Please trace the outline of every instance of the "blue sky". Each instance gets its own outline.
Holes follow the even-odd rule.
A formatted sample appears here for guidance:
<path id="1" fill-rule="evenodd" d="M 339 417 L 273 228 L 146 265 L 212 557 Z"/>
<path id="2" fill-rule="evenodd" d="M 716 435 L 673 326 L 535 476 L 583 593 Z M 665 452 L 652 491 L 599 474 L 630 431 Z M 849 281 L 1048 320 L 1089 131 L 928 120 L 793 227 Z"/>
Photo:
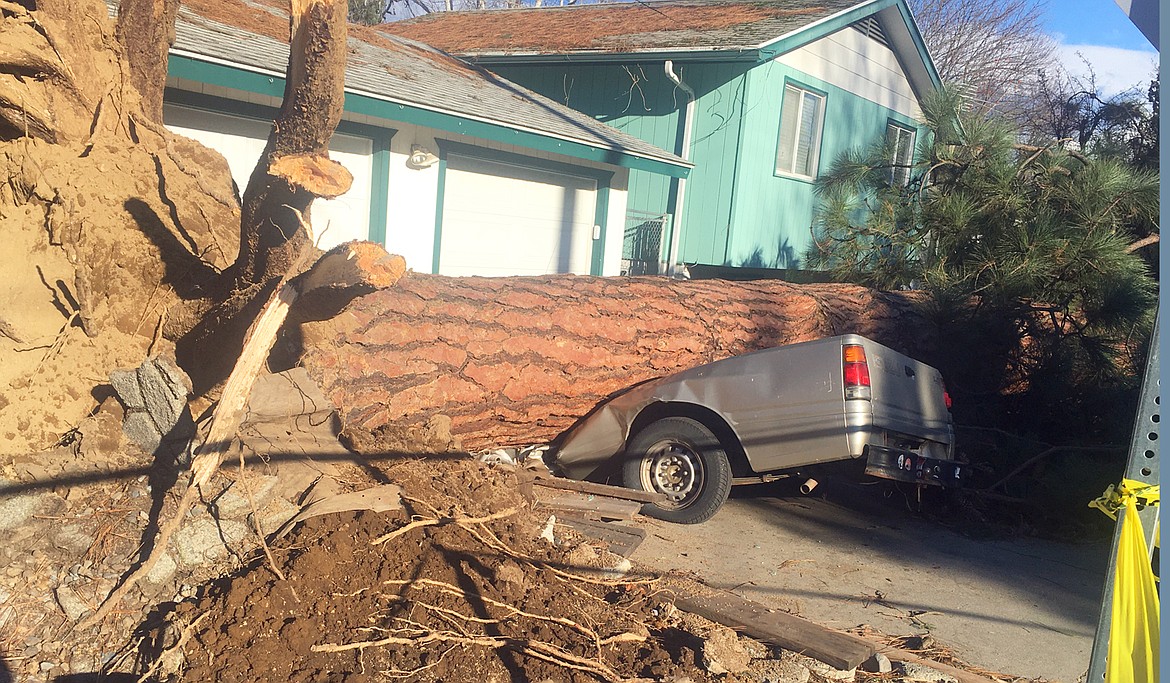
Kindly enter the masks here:
<path id="1" fill-rule="evenodd" d="M 1156 51 L 1113 0 L 1049 0 L 1045 16 L 1046 29 L 1059 42 L 1061 59 L 1070 72 L 1082 74 L 1085 69 L 1078 52 L 1092 64 L 1098 83 L 1107 96 L 1137 85 L 1144 91 L 1159 57 Z"/>

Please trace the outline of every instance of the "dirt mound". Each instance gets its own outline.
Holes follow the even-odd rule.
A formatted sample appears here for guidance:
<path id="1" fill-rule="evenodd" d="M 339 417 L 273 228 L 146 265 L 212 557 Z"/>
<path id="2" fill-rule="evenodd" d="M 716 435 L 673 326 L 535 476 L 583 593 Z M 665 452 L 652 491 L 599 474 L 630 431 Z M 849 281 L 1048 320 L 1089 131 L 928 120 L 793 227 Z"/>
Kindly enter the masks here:
<path id="1" fill-rule="evenodd" d="M 179 607 L 172 624 L 194 624 L 182 649 L 187 661 L 180 680 L 203 681 L 318 680 L 359 681 L 408 676 L 412 680 L 541 680 L 576 681 L 684 675 L 697 682 L 709 678 L 696 664 L 698 654 L 685 635 L 668 627 L 660 616 L 670 610 L 650 577 L 610 577 L 596 570 L 601 553 L 557 531 L 559 546 L 539 538 L 545 521 L 533 513 L 515 487 L 515 476 L 469 460 L 412 461 L 390 467 L 385 476 L 401 486 L 409 514 L 355 513 L 312 520 L 272 550 L 286 579 L 281 581 L 263 561 L 212 588 L 203 600 Z M 160 644 L 173 643 L 183 628 L 176 626 Z M 398 533 L 380 545 L 380 537 Z"/>
<path id="2" fill-rule="evenodd" d="M 0 187 L 0 211 L 6 248 L 0 251 L 0 399 L 0 455 L 38 451 L 54 446 L 110 395 L 108 380 L 111 370 L 139 365 L 148 354 L 170 351 L 162 328 L 176 324 L 185 328 L 177 303 L 201 297 L 200 289 L 236 256 L 238 240 L 238 209 L 227 190 L 212 194 L 203 187 L 231 188 L 226 162 L 217 155 L 186 139 L 157 137 L 153 146 L 106 138 L 83 145 L 54 145 L 27 139 L 0 145 L 0 165 L 9 181 Z"/>

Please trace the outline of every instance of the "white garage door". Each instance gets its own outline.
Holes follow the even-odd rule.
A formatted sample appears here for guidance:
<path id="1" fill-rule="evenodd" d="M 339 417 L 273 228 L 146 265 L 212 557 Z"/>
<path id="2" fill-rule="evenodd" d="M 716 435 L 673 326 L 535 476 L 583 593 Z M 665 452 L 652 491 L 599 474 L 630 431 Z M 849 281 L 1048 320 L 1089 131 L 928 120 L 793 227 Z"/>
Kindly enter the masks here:
<path id="1" fill-rule="evenodd" d="M 354 177 L 353 185 L 347 193 L 333 200 L 315 199 L 311 211 L 313 227 L 320 247 L 325 250 L 347 241 L 368 239 L 372 169 L 372 140 L 335 133 L 330 142 L 330 158 L 342 164 Z M 223 155 L 227 161 L 233 178 L 242 194 L 265 146 L 272 123 L 166 104 L 164 108 L 164 120 L 167 128 L 174 132 L 194 139 Z"/>
<path id="2" fill-rule="evenodd" d="M 495 276 L 564 273 L 586 274 L 590 272 L 597 194 L 597 180 L 458 155 L 449 155 L 447 161 L 443 207 L 439 270 L 440 274 L 457 276 L 474 275 Z"/>

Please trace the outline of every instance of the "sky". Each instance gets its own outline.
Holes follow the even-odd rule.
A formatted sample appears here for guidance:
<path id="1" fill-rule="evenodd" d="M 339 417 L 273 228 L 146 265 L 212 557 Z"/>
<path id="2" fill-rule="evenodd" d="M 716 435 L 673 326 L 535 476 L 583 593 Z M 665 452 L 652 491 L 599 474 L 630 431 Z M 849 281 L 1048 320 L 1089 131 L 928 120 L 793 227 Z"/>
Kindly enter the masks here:
<path id="1" fill-rule="evenodd" d="M 1060 45 L 1059 52 L 1062 62 L 1072 74 L 1085 74 L 1085 66 L 1078 53 L 1092 65 L 1098 85 L 1105 95 L 1112 95 L 1135 86 L 1144 93 L 1158 61 L 1158 53 L 1129 19 L 1114 0 L 1048 0 L 1045 15 L 1046 29 Z"/>

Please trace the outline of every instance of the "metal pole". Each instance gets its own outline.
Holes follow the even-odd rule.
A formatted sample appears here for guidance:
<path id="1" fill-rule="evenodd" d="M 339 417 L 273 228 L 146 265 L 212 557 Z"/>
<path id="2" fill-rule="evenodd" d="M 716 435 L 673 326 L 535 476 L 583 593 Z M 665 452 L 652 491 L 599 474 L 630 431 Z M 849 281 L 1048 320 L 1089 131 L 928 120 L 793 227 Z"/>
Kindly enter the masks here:
<path id="1" fill-rule="evenodd" d="M 1141 396 L 1133 429 L 1127 465 L 1124 478 L 1156 485 L 1159 481 L 1159 446 L 1160 398 L 1159 389 L 1160 367 L 1159 359 L 1160 321 L 1156 321 L 1141 391 Z M 1110 632 L 1116 558 L 1121 527 L 1125 512 L 1124 508 L 1118 513 L 1104 586 L 1100 615 L 1093 646 L 1086 683 L 1101 683 L 1104 679 Z M 1149 536 L 1155 528 L 1157 507 L 1149 506 L 1138 512 L 1144 533 Z M 1152 546 L 1151 537 L 1146 540 Z"/>

